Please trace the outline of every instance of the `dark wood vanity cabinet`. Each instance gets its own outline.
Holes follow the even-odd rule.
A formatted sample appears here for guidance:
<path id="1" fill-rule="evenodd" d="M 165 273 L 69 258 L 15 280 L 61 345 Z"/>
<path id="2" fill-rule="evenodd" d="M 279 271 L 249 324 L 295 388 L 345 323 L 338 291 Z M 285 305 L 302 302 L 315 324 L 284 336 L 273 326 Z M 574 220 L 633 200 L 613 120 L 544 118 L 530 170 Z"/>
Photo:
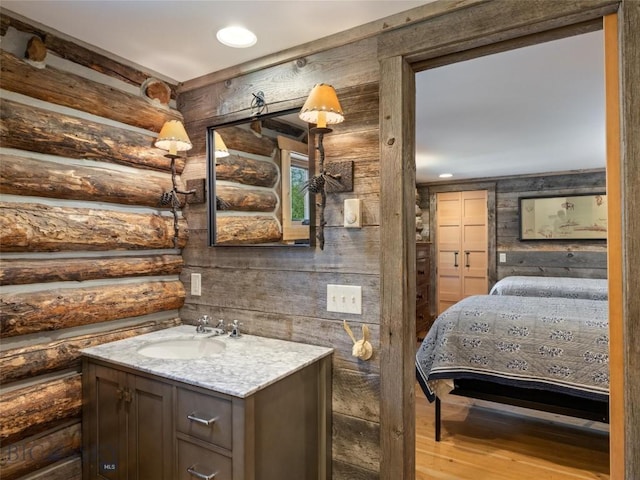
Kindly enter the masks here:
<path id="1" fill-rule="evenodd" d="M 171 461 L 173 440 L 172 389 L 170 385 L 151 379 L 89 362 L 83 373 L 87 380 L 83 388 L 83 394 L 86 402 L 83 421 L 84 425 L 83 436 L 89 439 L 94 439 L 89 448 L 82 451 L 86 461 L 84 478 L 117 480 L 130 479 L 146 479 L 169 480 L 173 478 Z"/>
<path id="2" fill-rule="evenodd" d="M 83 479 L 187 480 L 202 479 L 229 480 L 278 480 L 287 479 L 328 480 L 330 476 L 331 358 L 325 357 L 244 398 L 235 397 L 89 358 L 83 360 Z"/>
<path id="3" fill-rule="evenodd" d="M 431 308 L 429 294 L 431 282 L 430 281 L 430 253 L 431 243 L 419 242 L 416 245 L 416 334 L 417 340 L 422 340 L 426 335 L 433 322 L 433 319 L 430 312 Z"/>

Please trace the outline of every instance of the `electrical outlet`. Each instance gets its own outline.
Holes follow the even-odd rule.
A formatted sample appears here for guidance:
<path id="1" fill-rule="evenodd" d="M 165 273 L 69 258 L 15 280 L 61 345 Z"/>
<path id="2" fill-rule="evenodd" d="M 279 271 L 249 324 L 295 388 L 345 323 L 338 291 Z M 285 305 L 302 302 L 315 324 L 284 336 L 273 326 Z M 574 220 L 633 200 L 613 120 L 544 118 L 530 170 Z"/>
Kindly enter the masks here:
<path id="1" fill-rule="evenodd" d="M 499 262 L 502 263 L 506 263 L 506 253 L 499 253 Z"/>
<path id="2" fill-rule="evenodd" d="M 327 311 L 362 315 L 362 286 L 355 286 L 335 285 L 327 284 Z"/>
<path id="3" fill-rule="evenodd" d="M 199 273 L 192 273 L 191 276 L 191 295 L 194 296 L 201 296 L 201 274 Z"/>

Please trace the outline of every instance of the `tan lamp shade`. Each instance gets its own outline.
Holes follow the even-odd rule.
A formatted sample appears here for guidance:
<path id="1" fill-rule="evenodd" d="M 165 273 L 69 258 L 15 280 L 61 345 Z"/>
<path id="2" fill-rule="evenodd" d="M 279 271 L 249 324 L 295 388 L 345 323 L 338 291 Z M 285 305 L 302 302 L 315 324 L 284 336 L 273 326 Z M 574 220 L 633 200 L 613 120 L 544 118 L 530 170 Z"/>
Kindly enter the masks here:
<path id="1" fill-rule="evenodd" d="M 168 120 L 163 126 L 155 143 L 155 147 L 168 151 L 170 155 L 174 155 L 179 151 L 186 151 L 192 149 L 192 144 L 182 123 L 178 120 Z"/>
<path id="2" fill-rule="evenodd" d="M 337 97 L 335 90 L 331 85 L 325 84 L 316 84 L 313 88 L 308 97 L 299 114 L 300 119 L 307 122 L 316 124 L 318 128 L 326 128 L 327 124 L 336 124 L 344 121 L 343 112 Z"/>
<path id="3" fill-rule="evenodd" d="M 218 132 L 214 130 L 214 144 L 215 158 L 221 158 L 229 156 L 228 150 L 222 138 Z"/>

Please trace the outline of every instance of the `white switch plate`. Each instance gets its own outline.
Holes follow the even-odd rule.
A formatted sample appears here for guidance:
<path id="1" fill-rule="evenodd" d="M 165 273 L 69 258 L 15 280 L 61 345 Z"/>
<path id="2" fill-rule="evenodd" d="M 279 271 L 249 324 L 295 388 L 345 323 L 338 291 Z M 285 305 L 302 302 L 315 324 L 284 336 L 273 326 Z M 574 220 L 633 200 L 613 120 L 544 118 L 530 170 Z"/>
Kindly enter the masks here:
<path id="1" fill-rule="evenodd" d="M 502 263 L 506 263 L 506 253 L 500 253 L 499 256 L 499 262 Z"/>
<path id="2" fill-rule="evenodd" d="M 191 295 L 194 296 L 201 296 L 201 274 L 199 273 L 192 273 L 191 276 Z"/>
<path id="3" fill-rule="evenodd" d="M 337 312 L 355 314 L 362 314 L 362 286 L 355 286 L 335 285 L 327 284 L 327 311 L 332 312 Z"/>
<path id="4" fill-rule="evenodd" d="M 361 200 L 356 198 L 354 199 L 344 199 L 344 220 L 343 224 L 345 228 L 362 228 L 362 223 Z"/>

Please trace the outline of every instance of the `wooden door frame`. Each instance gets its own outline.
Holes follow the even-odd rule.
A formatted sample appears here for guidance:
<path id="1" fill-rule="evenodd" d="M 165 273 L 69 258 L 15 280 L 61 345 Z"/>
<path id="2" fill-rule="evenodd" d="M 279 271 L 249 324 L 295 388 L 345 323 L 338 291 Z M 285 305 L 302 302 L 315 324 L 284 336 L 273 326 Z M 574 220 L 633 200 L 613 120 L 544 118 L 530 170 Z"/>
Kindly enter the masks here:
<path id="1" fill-rule="evenodd" d="M 634 339 L 640 337 L 640 299 L 627 279 L 637 279 L 640 274 L 640 189 L 633 187 L 640 182 L 640 123 L 640 92 L 633 90 L 633 83 L 640 75 L 640 59 L 636 56 L 640 48 L 640 2 L 609 0 L 515 2 L 511 0 L 496 0 L 485 2 L 463 0 L 451 3 L 450 11 L 380 36 L 378 46 L 380 69 L 381 304 L 380 345 L 381 353 L 380 445 L 381 449 L 380 478 L 384 480 L 413 480 L 415 476 L 415 211 L 415 72 L 430 64 L 445 64 L 602 28 L 602 17 L 618 13 L 618 32 L 620 135 L 620 177 L 618 182 L 621 211 L 613 212 L 621 225 L 620 239 L 609 242 L 610 260 L 620 264 L 621 275 L 617 282 L 610 279 L 610 289 L 621 298 L 620 317 L 610 318 L 610 328 L 621 341 L 620 350 L 613 344 L 610 365 L 612 376 L 611 392 L 612 404 L 622 406 L 611 411 L 611 480 L 640 477 L 640 382 L 632 383 L 632 372 L 640 372 L 640 346 Z"/>

